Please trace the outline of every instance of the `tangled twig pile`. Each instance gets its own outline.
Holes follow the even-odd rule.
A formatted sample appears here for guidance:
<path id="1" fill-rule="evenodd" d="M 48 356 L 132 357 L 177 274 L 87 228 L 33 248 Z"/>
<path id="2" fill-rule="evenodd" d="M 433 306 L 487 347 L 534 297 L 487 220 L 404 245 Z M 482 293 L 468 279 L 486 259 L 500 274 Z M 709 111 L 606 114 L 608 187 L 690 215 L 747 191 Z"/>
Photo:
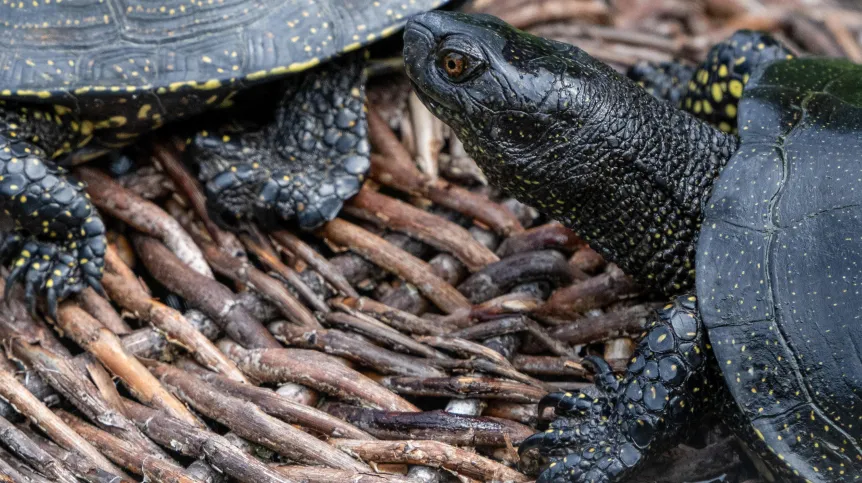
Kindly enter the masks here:
<path id="1" fill-rule="evenodd" d="M 386 80 L 370 87 L 369 127 L 374 151 L 371 178 L 338 218 L 311 234 L 285 230 L 266 234 L 252 225 L 240 234 L 223 231 L 208 218 L 199 184 L 180 162 L 182 145 L 164 135 L 137 148 L 137 169 L 114 179 L 96 166 L 75 169 L 112 229 L 104 285 L 110 301 L 89 290 L 61 305 L 55 327 L 28 314 L 19 288 L 14 286 L 8 308 L 0 312 L 0 399 L 0 481 L 117 482 L 143 479 L 168 482 L 275 481 L 530 481 L 517 469 L 516 446 L 543 424 L 535 403 L 550 391 L 588 388 L 591 376 L 579 363 L 587 353 L 603 355 L 616 369 L 623 369 L 655 301 L 569 230 L 487 187 L 459 143 L 413 99 L 402 78 Z M 738 28 L 770 29 L 803 52 L 845 56 L 862 63 L 862 14 L 833 5 L 804 6 L 780 2 L 641 0 L 550 0 L 543 2 L 477 1 L 469 7 L 491 13 L 539 34 L 570 41 L 621 68 L 639 60 L 699 59 L 710 44 Z M 645 481 L 677 481 L 728 474 L 736 478 L 751 474 L 731 439 L 712 431 L 701 441 L 673 450 L 639 478 Z"/>

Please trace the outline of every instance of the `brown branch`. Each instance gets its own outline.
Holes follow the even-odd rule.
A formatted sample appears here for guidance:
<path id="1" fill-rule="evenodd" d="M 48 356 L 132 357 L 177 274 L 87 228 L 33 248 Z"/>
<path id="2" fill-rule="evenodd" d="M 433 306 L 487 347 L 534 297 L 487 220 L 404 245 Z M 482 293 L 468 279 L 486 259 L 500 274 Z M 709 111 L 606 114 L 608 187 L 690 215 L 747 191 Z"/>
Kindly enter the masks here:
<path id="1" fill-rule="evenodd" d="M 267 414 L 251 402 L 228 395 L 206 382 L 174 367 L 153 361 L 147 362 L 151 371 L 179 397 L 205 415 L 228 427 L 239 436 L 268 448 L 293 460 L 309 464 L 318 464 L 336 468 L 364 471 L 367 467 L 310 435 L 282 421 Z"/>
<path id="2" fill-rule="evenodd" d="M 443 377 L 444 373 L 431 365 L 426 360 L 394 352 L 359 338 L 353 337 L 339 330 L 308 330 L 282 322 L 276 322 L 269 325 L 269 329 L 278 339 L 287 345 L 307 349 L 312 349 L 357 362 L 382 374 L 428 377 Z"/>
<path id="3" fill-rule="evenodd" d="M 418 396 L 488 399 L 499 399 L 514 402 L 537 402 L 549 392 L 534 386 L 495 378 L 469 377 L 435 378 L 386 377 L 380 381 L 383 385 L 397 393 Z"/>
<path id="4" fill-rule="evenodd" d="M 631 298 L 642 292 L 631 279 L 616 266 L 612 266 L 608 271 L 600 275 L 558 290 L 550 297 L 544 305 L 536 309 L 534 314 L 540 317 L 566 317 L 571 318 L 575 315 L 597 308 L 603 307 L 621 299 Z"/>
<path id="5" fill-rule="evenodd" d="M 40 376 L 92 421 L 98 424 L 103 430 L 107 431 L 137 447 L 137 451 L 150 454 L 156 457 L 167 457 L 164 453 L 140 432 L 124 414 L 116 410 L 105 400 L 97 387 L 72 365 L 73 361 L 59 356 L 41 347 L 28 344 L 22 340 L 16 339 L 11 342 L 11 348 L 14 355 L 36 370 Z"/>
<path id="6" fill-rule="evenodd" d="M 288 423 L 300 425 L 323 435 L 356 439 L 370 439 L 370 435 L 341 420 L 313 407 L 297 403 L 269 389 L 254 386 L 250 384 L 243 384 L 213 373 L 195 368 L 190 364 L 184 364 L 182 359 L 177 365 L 226 394 L 251 402 L 260 407 L 263 411 Z"/>
<path id="7" fill-rule="evenodd" d="M 79 454 L 104 471 L 125 477 L 129 476 L 108 460 L 94 447 L 65 423 L 47 407 L 37 399 L 10 373 L 0 368 L 0 396 L 11 404 L 23 415 L 32 421 L 54 441 L 65 449 Z"/>
<path id="8" fill-rule="evenodd" d="M 407 478 L 395 475 L 376 473 L 362 473 L 350 471 L 316 467 L 284 465 L 272 465 L 273 469 L 291 480 L 304 483 L 416 483 L 415 479 Z"/>
<path id="9" fill-rule="evenodd" d="M 413 464 L 445 468 L 471 478 L 482 481 L 528 482 L 530 478 L 499 463 L 466 450 L 434 441 L 368 441 L 336 439 L 331 442 L 335 447 L 354 454 L 366 461 Z"/>
<path id="10" fill-rule="evenodd" d="M 130 312 L 138 319 L 148 322 L 165 334 L 167 340 L 184 348 L 199 362 L 206 367 L 240 381 L 246 382 L 245 378 L 232 361 L 220 351 L 180 313 L 150 297 L 129 267 L 120 260 L 113 249 L 109 248 L 106 255 L 107 270 L 103 277 L 104 287 L 114 301 Z"/>
<path id="11" fill-rule="evenodd" d="M 253 253 L 263 265 L 267 267 L 298 293 L 314 310 L 323 313 L 329 312 L 330 310 L 325 301 L 314 292 L 302 279 L 297 272 L 282 262 L 275 250 L 266 240 L 261 234 L 257 233 L 253 236 L 243 234 L 240 237 L 247 249 Z"/>
<path id="12" fill-rule="evenodd" d="M 244 373 L 262 383 L 274 383 L 291 382 L 301 384 L 346 401 L 386 410 L 409 411 L 419 411 L 415 406 L 364 375 L 347 367 L 333 357 L 314 351 L 299 349 L 269 349 L 245 350 L 235 344 L 220 343 L 220 348 L 234 360 Z"/>
<path id="13" fill-rule="evenodd" d="M 352 315 L 339 312 L 332 312 L 325 317 L 328 325 L 347 329 L 361 334 L 375 341 L 384 346 L 400 352 L 417 355 L 431 359 L 442 359 L 449 358 L 444 354 L 439 352 L 407 336 L 376 320 L 362 314 Z"/>
<path id="14" fill-rule="evenodd" d="M 481 303 L 506 293 L 513 287 L 520 284 L 538 281 L 547 281 L 555 287 L 568 285 L 574 280 L 574 276 L 565 258 L 559 252 L 550 250 L 517 253 L 496 263 L 488 265 L 468 278 L 458 286 L 458 290 L 466 296 L 474 304 Z"/>
<path id="15" fill-rule="evenodd" d="M 222 470 L 237 481 L 252 481 L 258 483 L 291 483 L 288 479 L 282 476 L 254 457 L 231 444 L 226 438 L 217 434 L 191 426 L 166 414 L 127 400 L 126 405 L 127 412 L 143 432 L 155 441 L 184 455 L 197 458 L 203 458 L 212 465 Z"/>
<path id="16" fill-rule="evenodd" d="M 113 308 L 109 301 L 99 295 L 91 288 L 87 288 L 79 294 L 76 298 L 80 306 L 92 316 L 101 322 L 107 328 L 114 333 L 119 336 L 130 333 L 132 330 Z M 108 252 L 113 250 L 109 245 Z"/>
<path id="17" fill-rule="evenodd" d="M 52 483 L 48 480 L 28 465 L 16 458 L 0 446 L 0 482 L 19 483 Z"/>
<path id="18" fill-rule="evenodd" d="M 586 371 L 577 360 L 566 357 L 561 357 L 517 354 L 513 358 L 512 363 L 515 368 L 522 372 L 535 375 L 550 376 L 565 376 L 582 377 L 586 376 Z"/>
<path id="19" fill-rule="evenodd" d="M 484 446 L 503 447 L 511 444 L 516 446 L 526 438 L 535 433 L 534 429 L 510 421 L 494 418 L 460 415 L 438 410 L 419 412 L 388 412 L 341 404 L 331 403 L 326 408 L 328 412 L 370 433 L 378 438 L 388 440 L 431 440 L 458 446 Z"/>
<path id="20" fill-rule="evenodd" d="M 492 349 L 477 343 L 464 339 L 451 336 L 426 336 L 422 337 L 417 337 L 417 341 L 421 342 L 430 346 L 454 352 L 462 356 L 471 357 L 481 357 L 498 364 L 506 366 L 510 365 L 508 360 L 503 356 Z"/>
<path id="21" fill-rule="evenodd" d="M 271 237 L 279 244 L 301 259 L 323 277 L 327 282 L 344 295 L 354 297 L 360 296 L 339 270 L 335 267 L 324 257 L 315 250 L 291 233 L 287 231 L 277 231 L 271 233 Z"/>
<path id="22" fill-rule="evenodd" d="M 155 458 L 148 454 L 141 454 L 136 447 L 108 433 L 101 430 L 58 408 L 55 413 L 74 430 L 98 447 L 100 451 L 118 464 L 132 472 L 144 476 L 147 480 L 159 483 L 204 483 L 187 474 L 184 468 L 167 459 Z"/>
<path id="23" fill-rule="evenodd" d="M 163 388 L 153 376 L 130 354 L 126 351 L 118 337 L 109 331 L 76 305 L 68 301 L 61 303 L 58 312 L 58 325 L 66 335 L 97 358 L 105 367 L 122 380 L 134 395 L 141 401 L 164 409 L 171 414 L 192 424 L 202 424 L 184 405 Z"/>
<path id="24" fill-rule="evenodd" d="M 323 226 L 320 230 L 320 234 L 333 243 L 347 247 L 367 259 L 413 284 L 430 300 L 442 310 L 449 313 L 459 308 L 470 306 L 468 300 L 450 285 L 438 277 L 434 275 L 427 263 L 397 248 L 382 238 L 371 233 L 355 225 L 340 219 L 336 219 Z"/>
<path id="25" fill-rule="evenodd" d="M 127 223 L 136 230 L 161 240 L 177 257 L 202 276 L 213 278 L 213 274 L 198 247 L 176 219 L 172 217 L 160 207 L 132 193 L 100 171 L 92 167 L 82 166 L 76 169 L 76 175 L 87 184 L 87 191 L 96 207 L 104 214 L 117 218 Z"/>
<path id="26" fill-rule="evenodd" d="M 170 290 L 178 294 L 217 322 L 229 337 L 245 347 L 280 347 L 280 345 L 259 321 L 254 318 L 241 304 L 235 293 L 221 283 L 203 276 L 190 269 L 162 244 L 154 238 L 143 236 L 135 236 L 133 240 L 141 259 L 148 270 L 156 279 Z"/>
<path id="27" fill-rule="evenodd" d="M 105 471 L 93 465 L 91 461 L 77 453 L 66 450 L 56 445 L 35 432 L 31 429 L 26 427 L 17 427 L 44 451 L 49 454 L 58 461 L 63 463 L 75 476 L 89 483 L 133 483 L 133 481 Z"/>
<path id="28" fill-rule="evenodd" d="M 369 136 L 371 143 L 382 155 L 371 154 L 371 177 L 379 183 L 412 195 L 425 197 L 437 204 L 478 220 L 491 227 L 494 231 L 503 235 L 521 232 L 524 228 L 512 212 L 500 205 L 492 202 L 488 198 L 447 182 L 441 179 L 434 180 L 419 171 L 414 165 L 410 155 L 392 131 L 375 111 L 369 111 L 368 118 Z"/>
<path id="29" fill-rule="evenodd" d="M 557 222 L 552 222 L 529 229 L 505 239 L 497 248 L 496 253 L 500 258 L 505 258 L 517 253 L 546 250 L 557 250 L 567 253 L 574 253 L 577 249 L 586 244 L 574 232 Z"/>
<path id="30" fill-rule="evenodd" d="M 458 259 L 471 271 L 475 271 L 491 263 L 500 261 L 496 255 L 474 239 L 466 229 L 441 217 L 398 200 L 384 195 L 365 187 L 345 206 L 345 212 L 361 219 L 375 223 L 384 228 L 402 232 L 442 251 L 450 253 Z"/>
<path id="31" fill-rule="evenodd" d="M 571 323 L 553 328 L 548 335 L 559 341 L 573 345 L 606 341 L 612 338 L 637 335 L 642 332 L 648 318 L 653 315 L 656 304 L 638 305 L 616 311 L 603 314 L 596 317 L 582 317 Z"/>
<path id="32" fill-rule="evenodd" d="M 308 308 L 303 305 L 282 283 L 257 268 L 246 260 L 235 257 L 220 250 L 215 244 L 202 240 L 198 240 L 198 244 L 202 249 L 205 257 L 212 267 L 217 273 L 258 292 L 277 307 L 282 315 L 297 324 L 312 328 L 319 328 L 320 324 Z"/>
<path id="33" fill-rule="evenodd" d="M 433 321 L 416 316 L 408 312 L 391 307 L 367 297 L 340 297 L 331 299 L 329 303 L 335 308 L 339 308 L 347 312 L 358 311 L 384 323 L 401 332 L 414 335 L 441 335 L 447 332 L 446 326 L 441 326 L 440 321 Z"/>
<path id="34" fill-rule="evenodd" d="M 42 474 L 56 482 L 63 483 L 78 483 L 77 479 L 65 466 L 44 450 L 24 433 L 4 418 L 0 417 L 0 442 L 25 463 L 36 469 Z"/>
<path id="35" fill-rule="evenodd" d="M 206 203 L 206 198 L 199 181 L 189 173 L 176 150 L 169 144 L 165 142 L 155 142 L 153 146 L 153 152 L 157 161 L 165 171 L 201 221 L 211 237 L 223 252 L 242 257 L 244 256 L 244 250 L 236 235 L 222 229 L 210 218 Z"/>

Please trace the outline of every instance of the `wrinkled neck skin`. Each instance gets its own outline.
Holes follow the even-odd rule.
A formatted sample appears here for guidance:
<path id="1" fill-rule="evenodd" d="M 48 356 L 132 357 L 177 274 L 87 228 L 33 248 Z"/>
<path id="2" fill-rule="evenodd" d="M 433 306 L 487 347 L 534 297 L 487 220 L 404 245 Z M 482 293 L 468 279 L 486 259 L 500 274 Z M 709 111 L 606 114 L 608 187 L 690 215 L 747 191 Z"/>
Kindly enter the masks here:
<path id="1" fill-rule="evenodd" d="M 685 113 L 657 100 L 614 72 L 605 72 L 592 82 L 567 79 L 566 74 L 544 76 L 549 85 L 536 86 L 546 95 L 537 103 L 521 98 L 516 85 L 508 102 L 517 109 L 497 112 L 475 106 L 469 99 L 460 99 L 462 120 L 453 122 L 466 147 L 494 185 L 572 228 L 609 261 L 616 263 L 645 287 L 669 294 L 679 293 L 693 286 L 696 239 L 702 217 L 701 206 L 707 200 L 714 180 L 738 145 L 738 140 Z M 580 106 L 577 113 L 567 110 L 566 106 Z"/>

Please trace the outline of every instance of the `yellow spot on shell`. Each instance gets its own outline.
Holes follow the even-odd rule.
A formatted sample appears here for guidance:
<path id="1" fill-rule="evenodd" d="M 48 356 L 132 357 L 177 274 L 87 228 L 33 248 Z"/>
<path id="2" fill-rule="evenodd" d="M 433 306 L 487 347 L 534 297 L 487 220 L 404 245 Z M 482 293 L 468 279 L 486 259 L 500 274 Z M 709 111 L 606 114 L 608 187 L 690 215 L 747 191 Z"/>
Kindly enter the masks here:
<path id="1" fill-rule="evenodd" d="M 731 80 L 728 85 L 729 91 L 736 99 L 741 98 L 743 90 L 743 85 L 740 81 L 736 80 Z"/>

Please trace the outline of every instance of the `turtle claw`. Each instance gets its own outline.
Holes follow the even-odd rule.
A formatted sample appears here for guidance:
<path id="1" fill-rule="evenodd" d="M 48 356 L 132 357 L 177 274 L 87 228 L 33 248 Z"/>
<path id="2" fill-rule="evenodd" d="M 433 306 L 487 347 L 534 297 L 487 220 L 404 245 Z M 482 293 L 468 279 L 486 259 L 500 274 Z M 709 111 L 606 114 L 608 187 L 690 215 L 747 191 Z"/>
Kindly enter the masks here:
<path id="1" fill-rule="evenodd" d="M 591 366 L 595 374 L 595 386 L 604 393 L 610 395 L 614 394 L 618 391 L 620 384 L 620 380 L 616 375 L 610 365 L 602 358 L 592 355 L 584 356 L 583 362 Z"/>
<path id="2" fill-rule="evenodd" d="M 85 245 L 83 250 L 71 249 L 48 242 L 30 240 L 25 243 L 13 263 L 13 268 L 6 280 L 4 297 L 7 301 L 11 298 L 12 286 L 21 281 L 24 286 L 24 302 L 30 314 L 36 316 L 39 298 L 44 297 L 45 307 L 49 316 L 56 320 L 58 304 L 61 299 L 79 292 L 86 286 L 90 286 L 103 295 L 104 291 L 99 280 L 103 263 L 103 257 L 93 257 L 94 247 L 98 248 L 100 242 L 96 239 L 93 246 Z M 81 258 L 80 251 L 88 253 L 91 258 Z"/>

